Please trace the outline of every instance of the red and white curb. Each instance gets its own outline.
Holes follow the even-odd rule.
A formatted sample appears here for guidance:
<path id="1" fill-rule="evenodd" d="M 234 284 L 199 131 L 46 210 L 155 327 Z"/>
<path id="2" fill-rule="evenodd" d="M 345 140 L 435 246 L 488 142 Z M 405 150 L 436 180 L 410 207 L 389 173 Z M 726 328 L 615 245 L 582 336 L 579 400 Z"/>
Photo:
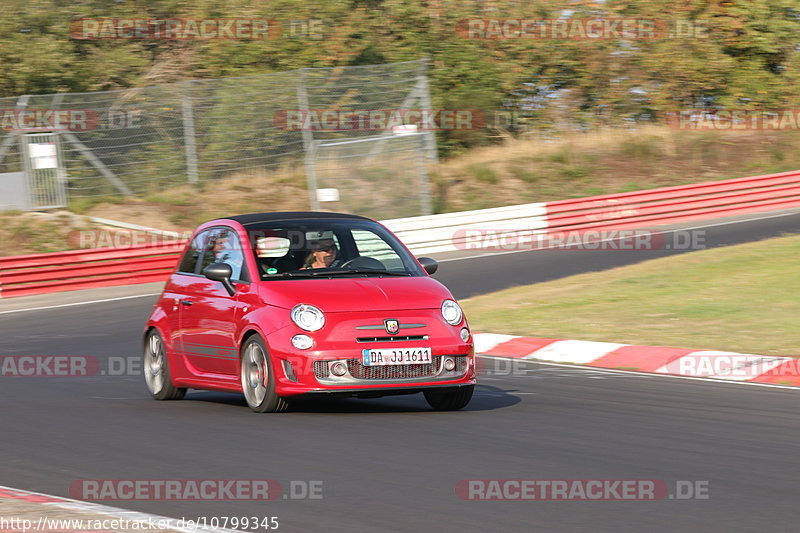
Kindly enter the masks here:
<path id="1" fill-rule="evenodd" d="M 474 336 L 476 354 L 498 357 L 558 363 L 564 363 L 611 369 L 700 378 L 707 378 L 741 382 L 748 382 L 800 386 L 800 359 L 788 357 L 775 357 L 731 352 L 645 346 L 577 340 L 549 339 L 477 332 Z"/>
<path id="2" fill-rule="evenodd" d="M 100 515 L 114 520 L 125 521 L 130 525 L 135 522 L 142 526 L 138 530 L 147 531 L 149 524 L 156 523 L 168 525 L 166 530 L 184 533 L 242 533 L 231 529 L 200 527 L 184 527 L 178 519 L 134 511 L 30 491 L 8 487 L 0 486 L 0 516 L 7 516 L 13 513 L 13 505 L 15 501 L 36 505 L 41 511 L 41 519 L 48 518 L 55 522 L 59 520 L 59 512 L 70 513 L 72 521 L 81 521 L 80 514 L 96 516 Z M 47 529 L 34 520 L 33 524 L 37 526 L 33 531 L 47 533 Z M 26 511 L 26 518 L 30 519 L 30 511 Z M 85 518 L 86 522 L 95 518 Z M 138 529 L 134 526 L 125 529 Z"/>

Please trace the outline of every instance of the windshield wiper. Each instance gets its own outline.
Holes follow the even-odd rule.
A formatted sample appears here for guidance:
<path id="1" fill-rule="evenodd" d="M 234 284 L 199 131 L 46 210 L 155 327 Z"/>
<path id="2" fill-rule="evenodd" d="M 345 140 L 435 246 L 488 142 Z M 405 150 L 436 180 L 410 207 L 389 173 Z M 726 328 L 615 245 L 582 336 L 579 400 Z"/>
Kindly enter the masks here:
<path id="1" fill-rule="evenodd" d="M 346 269 L 324 270 L 320 269 L 315 273 L 310 275 L 315 276 L 341 275 L 346 274 L 372 274 L 377 275 L 400 276 L 410 276 L 411 274 L 404 272 L 397 272 L 385 270 L 361 269 Z"/>
<path id="2" fill-rule="evenodd" d="M 317 276 L 314 273 L 305 271 L 290 271 L 277 274 L 272 274 L 265 277 L 266 280 L 273 279 L 278 279 L 290 277 L 303 278 L 311 278 Z"/>
<path id="3" fill-rule="evenodd" d="M 413 275 L 406 272 L 399 272 L 384 270 L 360 269 L 308 269 L 299 271 L 291 271 L 270 275 L 263 278 L 266 280 L 292 278 L 309 278 L 359 274 L 385 276 L 398 276 L 405 277 Z"/>

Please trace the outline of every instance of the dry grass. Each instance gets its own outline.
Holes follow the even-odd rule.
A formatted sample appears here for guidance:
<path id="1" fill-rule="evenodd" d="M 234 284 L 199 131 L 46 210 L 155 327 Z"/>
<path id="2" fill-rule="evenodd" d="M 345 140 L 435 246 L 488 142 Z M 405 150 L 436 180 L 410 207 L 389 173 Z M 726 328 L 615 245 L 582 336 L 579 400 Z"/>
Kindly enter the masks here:
<path id="1" fill-rule="evenodd" d="M 159 194 L 149 196 L 143 200 L 98 203 L 85 211 L 88 215 L 135 223 L 164 230 L 179 231 L 193 230 L 199 223 L 216 218 L 244 213 L 286 210 L 308 210 L 308 197 L 305 185 L 305 176 L 300 172 L 286 168 L 272 173 L 244 172 L 236 174 L 226 179 L 207 183 L 198 187 L 186 185 L 171 188 Z"/>
<path id="2" fill-rule="evenodd" d="M 800 135 L 794 132 L 702 132 L 678 131 L 663 127 L 651 126 L 634 130 L 604 130 L 567 136 L 556 140 L 531 138 L 506 141 L 503 145 L 480 148 L 440 164 L 434 173 L 438 210 L 444 212 L 595 195 L 768 173 L 800 168 Z"/>
<path id="3" fill-rule="evenodd" d="M 51 252 L 72 249 L 76 248 L 79 242 L 78 232 L 90 229 L 94 226 L 84 217 L 64 211 L 51 213 L 30 213 L 8 212 L 0 214 L 0 240 L 4 245 L 0 252 L 0 256 L 8 256 L 23 255 L 42 252 Z"/>
<path id="4" fill-rule="evenodd" d="M 800 329 L 796 325 L 800 302 L 797 297 L 800 287 L 795 266 L 800 249 L 800 234 L 752 243 L 694 252 L 600 272 L 588 273 L 534 285 L 517 287 L 468 299 L 461 302 L 473 328 L 477 331 L 549 338 L 561 338 L 698 349 L 709 349 L 768 355 L 800 356 Z"/>
<path id="5" fill-rule="evenodd" d="M 619 192 L 791 170 L 800 168 L 800 132 L 694 132 L 651 126 L 634 131 L 615 129 L 568 135 L 558 139 L 546 138 L 507 139 L 504 144 L 480 148 L 441 162 L 430 172 L 435 212 L 450 212 Z M 71 207 L 74 212 L 174 231 L 192 230 L 200 222 L 237 213 L 309 209 L 305 172 L 302 167 L 283 167 L 273 171 L 243 172 L 196 187 L 185 185 L 174 187 L 140 200 L 100 199 L 75 201 Z M 18 242 L 30 251 L 59 249 L 57 239 L 50 243 L 46 236 L 54 230 L 47 225 L 40 231 L 33 227 L 19 233 Z M 356 191 L 368 200 L 377 196 L 375 183 Z M 379 219 L 402 216 L 385 208 L 380 214 L 368 213 Z M 380 206 L 376 199 L 368 205 Z"/>
<path id="6" fill-rule="evenodd" d="M 800 168 L 800 135 L 793 133 L 741 132 L 691 132 L 653 126 L 634 131 L 617 129 L 570 135 L 557 139 L 528 138 L 507 140 L 504 144 L 476 149 L 438 164 L 431 173 L 435 212 L 449 212 L 611 193 L 721 179 Z M 239 173 L 225 179 L 206 183 L 198 189 L 187 186 L 175 187 L 141 201 L 97 205 L 87 210 L 88 214 L 138 223 L 162 229 L 191 230 L 197 223 L 233 213 L 309 209 L 305 175 L 302 168 L 282 168 L 270 173 L 261 172 Z M 344 190 L 352 192 L 353 187 L 343 183 Z M 374 183 L 365 188 L 374 195 Z M 389 212 L 383 219 L 401 215 Z"/>

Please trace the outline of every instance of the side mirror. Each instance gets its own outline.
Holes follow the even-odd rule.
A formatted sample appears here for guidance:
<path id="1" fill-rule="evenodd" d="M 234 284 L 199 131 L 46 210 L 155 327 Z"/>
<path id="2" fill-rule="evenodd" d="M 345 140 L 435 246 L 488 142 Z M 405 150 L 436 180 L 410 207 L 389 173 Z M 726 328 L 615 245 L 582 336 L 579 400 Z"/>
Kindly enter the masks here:
<path id="1" fill-rule="evenodd" d="M 214 263 L 203 269 L 203 275 L 210 280 L 220 282 L 231 296 L 235 295 L 236 290 L 231 281 L 232 273 L 232 269 L 230 265 L 225 263 Z"/>
<path id="2" fill-rule="evenodd" d="M 433 275 L 437 271 L 438 267 L 438 262 L 432 258 L 424 257 L 419 257 L 418 261 L 429 275 Z"/>

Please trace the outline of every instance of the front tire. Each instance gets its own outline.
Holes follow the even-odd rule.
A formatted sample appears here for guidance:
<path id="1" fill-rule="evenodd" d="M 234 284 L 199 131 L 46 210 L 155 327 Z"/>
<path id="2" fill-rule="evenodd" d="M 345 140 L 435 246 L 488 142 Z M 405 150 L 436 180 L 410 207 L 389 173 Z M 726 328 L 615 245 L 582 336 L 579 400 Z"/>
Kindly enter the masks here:
<path id="1" fill-rule="evenodd" d="M 164 342 L 157 330 L 151 330 L 145 339 L 143 372 L 146 384 L 154 399 L 162 401 L 167 400 L 178 400 L 184 398 L 187 389 L 175 387 L 171 380 Z"/>
<path id="2" fill-rule="evenodd" d="M 247 340 L 242 348 L 241 367 L 240 374 L 243 391 L 248 405 L 253 411 L 261 413 L 285 411 L 288 407 L 288 401 L 277 395 L 273 367 L 264 342 L 259 336 L 255 335 Z"/>
<path id="3" fill-rule="evenodd" d="M 474 391 L 474 385 L 460 387 L 453 387 L 433 389 L 426 389 L 423 393 L 427 402 L 434 410 L 443 411 L 449 411 L 463 409 L 470 401 Z"/>

